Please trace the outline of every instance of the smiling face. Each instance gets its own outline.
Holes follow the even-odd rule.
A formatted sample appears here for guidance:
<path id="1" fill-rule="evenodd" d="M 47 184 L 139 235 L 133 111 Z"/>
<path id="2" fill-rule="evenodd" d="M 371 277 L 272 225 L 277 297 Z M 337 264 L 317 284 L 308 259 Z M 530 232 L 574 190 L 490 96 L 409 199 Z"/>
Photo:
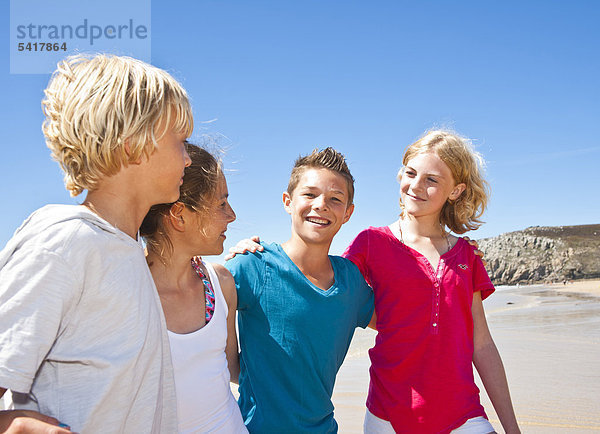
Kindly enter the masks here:
<path id="1" fill-rule="evenodd" d="M 435 153 L 427 152 L 416 155 L 407 162 L 401 173 L 400 185 L 401 199 L 404 206 L 404 212 L 414 217 L 431 216 L 439 216 L 442 208 L 448 199 L 455 200 L 465 190 L 465 183 L 456 185 L 450 169 Z"/>
<path id="2" fill-rule="evenodd" d="M 292 238 L 298 237 L 308 244 L 325 244 L 329 245 L 340 228 L 350 217 L 354 209 L 354 205 L 347 206 L 349 201 L 347 180 L 343 176 L 328 169 L 309 169 L 304 170 L 297 185 L 291 195 L 285 191 L 283 195 L 284 208 L 292 217 Z"/>
<path id="3" fill-rule="evenodd" d="M 232 222 L 236 219 L 236 215 L 228 201 L 228 190 L 225 177 L 221 174 L 218 182 L 213 200 L 206 213 L 200 213 L 186 207 L 187 218 L 192 221 L 190 237 L 193 241 L 198 250 L 196 255 L 220 255 L 223 251 L 223 244 L 226 238 L 225 234 L 228 224 Z"/>

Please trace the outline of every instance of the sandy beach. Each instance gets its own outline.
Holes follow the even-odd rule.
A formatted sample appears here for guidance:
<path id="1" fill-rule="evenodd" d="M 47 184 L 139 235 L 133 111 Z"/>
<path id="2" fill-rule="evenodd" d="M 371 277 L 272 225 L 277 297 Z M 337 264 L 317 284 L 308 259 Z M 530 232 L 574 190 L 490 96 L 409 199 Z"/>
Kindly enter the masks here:
<path id="1" fill-rule="evenodd" d="M 600 280 L 585 280 L 566 284 L 536 285 L 516 287 L 500 287 L 484 303 L 490 329 L 503 359 L 518 420 L 524 433 L 583 433 L 600 432 Z M 373 345 L 376 333 L 371 330 L 358 330 L 338 376 L 333 398 L 336 409 L 335 413 L 341 433 L 361 433 L 368 387 L 368 349 Z M 482 402 L 495 429 L 499 432 L 503 430 L 481 383 L 477 377 Z"/>
<path id="2" fill-rule="evenodd" d="M 523 433 L 600 433 L 600 280 L 587 280 L 566 284 L 538 285 L 515 287 L 500 287 L 484 303 L 490 329 L 503 359 L 518 420 Z M 338 375 L 333 398 L 340 433 L 361 433 L 369 378 L 368 370 L 369 366 L 368 349 L 374 345 L 376 331 L 358 329 L 343 365 Z M 501 434 L 503 430 L 480 381 L 476 377 L 481 393 L 481 400 L 495 429 Z"/>

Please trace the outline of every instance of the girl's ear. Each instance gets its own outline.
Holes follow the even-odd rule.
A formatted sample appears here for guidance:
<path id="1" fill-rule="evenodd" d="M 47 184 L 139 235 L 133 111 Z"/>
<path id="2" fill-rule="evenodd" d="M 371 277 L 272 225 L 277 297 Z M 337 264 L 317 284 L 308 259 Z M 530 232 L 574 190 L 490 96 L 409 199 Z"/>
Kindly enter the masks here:
<path id="1" fill-rule="evenodd" d="M 183 231 L 185 226 L 185 221 L 183 216 L 183 212 L 185 208 L 184 204 L 180 202 L 176 202 L 170 207 L 169 213 L 166 217 L 171 225 L 174 229 L 179 231 Z"/>
<path id="2" fill-rule="evenodd" d="M 465 191 L 466 188 L 466 184 L 462 183 L 460 183 L 454 187 L 449 196 L 449 199 L 453 201 L 459 198 L 461 194 Z"/>

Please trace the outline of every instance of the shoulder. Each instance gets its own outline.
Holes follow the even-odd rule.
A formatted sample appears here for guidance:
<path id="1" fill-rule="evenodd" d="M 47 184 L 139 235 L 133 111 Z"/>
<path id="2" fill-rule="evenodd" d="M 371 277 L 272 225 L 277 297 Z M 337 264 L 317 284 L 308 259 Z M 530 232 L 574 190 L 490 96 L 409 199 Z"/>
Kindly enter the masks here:
<path id="1" fill-rule="evenodd" d="M 214 270 L 216 275 L 219 280 L 219 282 L 222 286 L 225 284 L 234 284 L 234 279 L 230 271 L 224 266 L 220 264 L 214 263 L 210 263 L 210 264 Z"/>
<path id="2" fill-rule="evenodd" d="M 329 257 L 331 262 L 337 269 L 352 272 L 353 269 L 357 269 L 356 265 L 350 260 L 346 257 L 330 255 Z"/>
<path id="3" fill-rule="evenodd" d="M 239 254 L 225 263 L 225 268 L 235 276 L 237 272 L 247 273 L 253 270 L 258 271 L 264 268 L 267 261 L 272 261 L 280 255 L 278 245 L 274 243 L 270 244 L 265 243 L 261 243 L 265 251 L 259 252 Z"/>
<path id="4" fill-rule="evenodd" d="M 23 268 L 29 265 L 33 268 L 61 268 L 75 271 L 83 268 L 86 263 L 86 258 L 90 255 L 90 251 L 97 241 L 81 221 L 75 220 L 67 220 L 54 223 L 48 226 L 43 226 L 34 222 L 20 228 L 20 233 L 10 240 L 6 247 L 1 253 L 0 268 L 13 267 Z"/>
<path id="5" fill-rule="evenodd" d="M 373 309 L 373 292 L 357 266 L 351 261 L 345 258 L 334 256 L 330 256 L 331 260 L 335 270 L 336 278 L 336 285 L 341 292 L 345 295 L 348 308 L 364 313 L 364 318 L 360 326 L 363 327 L 367 325 L 371 317 Z"/>
<path id="6" fill-rule="evenodd" d="M 372 227 L 372 226 L 363 230 L 359 233 L 355 239 L 355 241 L 368 241 L 369 243 L 376 242 L 383 240 L 388 240 L 396 238 L 388 226 L 378 227 Z"/>
<path id="7" fill-rule="evenodd" d="M 343 254 L 343 256 L 353 260 L 355 262 L 360 262 L 361 258 L 368 256 L 379 247 L 385 244 L 391 244 L 396 242 L 395 236 L 387 225 L 383 227 L 369 227 L 360 232 L 351 243 Z"/>
<path id="8" fill-rule="evenodd" d="M 349 259 L 345 257 L 337 256 L 330 256 L 330 259 L 333 265 L 337 272 L 338 277 L 342 280 L 346 287 L 349 283 L 359 283 L 361 284 L 365 282 L 363 276 L 360 271 L 357 265 Z"/>
<path id="9" fill-rule="evenodd" d="M 361 231 L 352 241 L 346 250 L 342 255 L 346 257 L 368 248 L 369 243 L 372 236 L 376 236 L 382 228 L 369 227 Z"/>
<path id="10" fill-rule="evenodd" d="M 461 237 L 453 237 L 455 242 L 448 255 L 447 256 L 447 260 L 457 263 L 468 265 L 468 268 L 472 270 L 476 268 L 479 264 L 483 265 L 480 258 L 473 252 L 477 249 L 467 241 Z"/>
<path id="11" fill-rule="evenodd" d="M 262 292 L 265 288 L 265 281 L 267 273 L 267 266 L 278 268 L 278 266 L 283 260 L 281 253 L 281 247 L 276 244 L 269 244 L 261 243 L 265 250 L 261 252 L 249 253 L 238 255 L 225 263 L 225 268 L 232 274 L 236 293 L 238 310 L 243 311 L 254 305 L 257 301 L 258 294 Z"/>
<path id="12" fill-rule="evenodd" d="M 105 226 L 90 219 L 80 216 L 76 212 L 70 217 L 59 221 L 55 221 L 40 232 L 27 237 L 19 248 L 14 251 L 13 260 L 24 257 L 41 267 L 52 267 L 54 273 L 59 273 L 61 269 L 70 275 L 72 280 L 82 285 L 86 282 L 96 282 L 104 286 L 108 286 L 122 279 L 128 279 L 139 280 L 142 273 L 143 247 L 139 242 L 112 227 Z"/>
<path id="13" fill-rule="evenodd" d="M 60 274 L 58 270 L 62 269 L 71 271 L 82 268 L 93 240 L 92 236 L 87 235 L 84 223 L 78 216 L 78 207 L 66 205 L 48 205 L 37 210 L 30 215 L 17 230 L 0 254 L 0 270 L 4 271 L 8 270 L 51 269 Z"/>
<path id="14" fill-rule="evenodd" d="M 49 205 L 38 210 L 27 219 L 17 232 L 23 243 L 32 246 L 43 246 L 50 250 L 58 252 L 70 252 L 74 250 L 89 251 L 97 246 L 102 247 L 106 244 L 120 239 L 116 229 L 111 226 L 80 206 L 68 205 Z"/>
<path id="15" fill-rule="evenodd" d="M 453 260 L 461 269 L 460 273 L 463 274 L 468 275 L 475 291 L 482 291 L 482 299 L 484 299 L 494 291 L 494 287 L 481 258 L 475 254 L 476 247 L 469 244 L 470 243 L 462 238 L 458 238 L 457 242 L 454 248 L 456 251 Z"/>
<path id="16" fill-rule="evenodd" d="M 359 232 L 359 233 L 356 238 L 366 238 L 376 236 L 381 236 L 386 234 L 389 232 L 389 228 L 387 226 L 379 227 L 375 227 L 371 226 Z"/>
<path id="17" fill-rule="evenodd" d="M 234 279 L 231 273 L 221 264 L 212 263 L 208 265 L 211 265 L 218 279 L 221 290 L 226 301 L 229 306 L 235 306 L 237 303 L 237 296 Z"/>
<path id="18" fill-rule="evenodd" d="M 454 248 L 456 248 L 457 254 L 467 258 L 472 261 L 479 259 L 479 256 L 474 253 L 477 248 L 471 245 L 468 241 L 461 237 L 452 236 L 455 240 Z"/>

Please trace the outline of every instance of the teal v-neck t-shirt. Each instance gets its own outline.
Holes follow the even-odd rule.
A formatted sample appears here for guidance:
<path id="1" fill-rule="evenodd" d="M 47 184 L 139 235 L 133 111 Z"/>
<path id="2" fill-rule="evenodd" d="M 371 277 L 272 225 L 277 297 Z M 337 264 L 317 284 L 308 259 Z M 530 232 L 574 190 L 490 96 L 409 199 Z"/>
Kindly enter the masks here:
<path id="1" fill-rule="evenodd" d="M 278 244 L 262 244 L 265 251 L 237 256 L 225 264 L 235 279 L 238 296 L 238 321 L 241 352 L 240 356 L 239 403 L 245 422 L 250 432 L 266 433 L 277 432 L 295 433 L 306 432 L 328 433 L 337 431 L 331 399 L 336 375 L 344 359 L 356 327 L 367 327 L 373 312 L 373 293 L 356 266 L 348 260 L 337 256 L 329 256 L 334 272 L 335 282 L 328 290 L 322 290 L 308 280 Z"/>

